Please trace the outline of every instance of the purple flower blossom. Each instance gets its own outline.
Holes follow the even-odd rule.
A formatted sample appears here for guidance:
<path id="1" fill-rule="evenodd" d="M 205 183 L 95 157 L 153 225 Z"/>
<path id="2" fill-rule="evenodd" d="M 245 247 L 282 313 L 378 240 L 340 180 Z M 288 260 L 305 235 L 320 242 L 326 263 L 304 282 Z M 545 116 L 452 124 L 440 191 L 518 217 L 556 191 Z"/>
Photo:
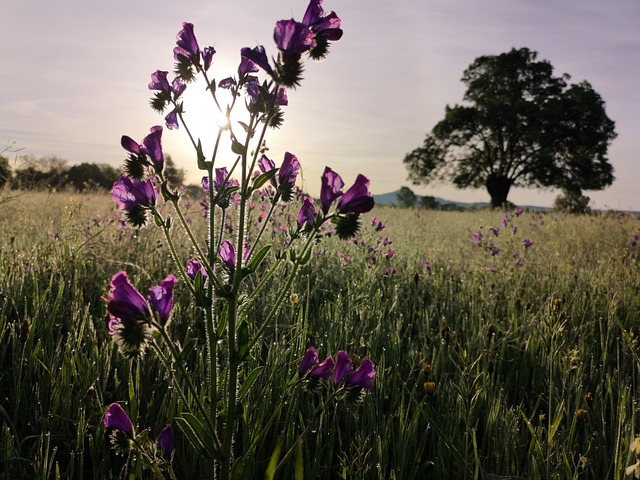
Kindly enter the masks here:
<path id="1" fill-rule="evenodd" d="M 513 213 L 514 216 L 519 216 L 523 214 L 523 209 L 519 207 L 516 207 Z"/>
<path id="2" fill-rule="evenodd" d="M 164 158 L 161 144 L 162 126 L 155 126 L 151 128 L 151 133 L 144 138 L 140 150 L 141 152 L 150 157 L 153 162 L 155 168 L 158 173 L 162 172 L 164 164 Z"/>
<path id="3" fill-rule="evenodd" d="M 177 114 L 174 110 L 167 115 L 165 117 L 165 124 L 166 126 L 169 130 L 178 129 L 179 127 L 178 119 Z"/>
<path id="4" fill-rule="evenodd" d="M 286 91 L 286 88 L 282 87 L 281 86 L 276 94 L 275 102 L 277 106 L 287 106 L 288 104 L 288 99 Z"/>
<path id="5" fill-rule="evenodd" d="M 481 244 L 483 236 L 483 234 L 481 230 L 478 230 L 472 234 L 472 240 L 474 244 L 479 246 Z"/>
<path id="6" fill-rule="evenodd" d="M 180 57 L 183 57 L 193 63 L 198 63 L 199 59 L 200 51 L 198 43 L 194 33 L 194 27 L 192 23 L 184 22 L 183 21 L 182 28 L 177 35 L 176 47 L 174 49 L 174 59 L 178 62 L 185 61 Z"/>
<path id="7" fill-rule="evenodd" d="M 158 70 L 151 74 L 151 81 L 148 85 L 149 90 L 155 90 L 159 91 L 163 93 L 171 93 L 171 87 L 167 79 L 168 73 L 167 71 L 162 71 Z"/>
<path id="8" fill-rule="evenodd" d="M 261 44 L 252 49 L 247 47 L 241 49 L 241 57 L 251 62 L 261 68 L 266 72 L 271 75 L 273 74 L 273 70 L 269 63 L 264 47 Z M 246 72 L 252 72 L 256 71 L 251 67 L 250 63 L 245 64 Z M 242 67 L 242 61 L 241 64 Z"/>
<path id="9" fill-rule="evenodd" d="M 171 459 L 175 449 L 174 444 L 174 440 L 172 428 L 170 424 L 167 424 L 163 429 L 156 439 L 156 442 L 159 448 L 164 454 L 166 458 Z"/>
<path id="10" fill-rule="evenodd" d="M 149 302 L 158 314 L 159 319 L 161 324 L 166 324 L 171 312 L 173 305 L 173 288 L 177 278 L 173 275 L 168 275 L 158 286 L 150 287 L 150 294 L 148 298 Z"/>
<path id="11" fill-rule="evenodd" d="M 523 242 L 524 247 L 528 249 L 529 248 L 530 248 L 534 245 L 532 241 L 529 239 L 524 239 Z"/>
<path id="12" fill-rule="evenodd" d="M 345 378 L 345 383 L 350 386 L 367 389 L 371 389 L 373 380 L 376 374 L 375 365 L 368 358 L 364 358 L 358 368 Z"/>
<path id="13" fill-rule="evenodd" d="M 308 26 L 292 19 L 290 20 L 282 20 L 277 22 L 274 32 L 274 40 L 278 49 L 285 55 L 298 55 L 307 51 L 315 46 L 316 42 L 313 35 Z"/>
<path id="14" fill-rule="evenodd" d="M 334 369 L 334 362 L 332 357 L 327 357 L 323 362 L 315 366 L 309 371 L 309 375 L 315 377 L 325 380 L 329 379 Z"/>
<path id="15" fill-rule="evenodd" d="M 297 221 L 299 228 L 303 228 L 305 226 L 310 226 L 314 224 L 317 217 L 317 212 L 313 203 L 313 199 L 309 197 L 305 197 L 297 218 Z"/>
<path id="16" fill-rule="evenodd" d="M 368 212 L 374 207 L 375 202 L 368 189 L 370 183 L 368 178 L 363 175 L 359 174 L 356 179 L 353 186 L 346 191 L 339 199 L 337 205 L 338 212 L 343 213 L 348 213 L 359 214 Z"/>
<path id="17" fill-rule="evenodd" d="M 509 222 L 509 218 L 508 214 L 505 214 L 501 221 L 502 226 L 506 228 L 507 227 Z"/>
<path id="18" fill-rule="evenodd" d="M 226 240 L 220 245 L 219 255 L 223 263 L 232 273 L 235 271 L 236 263 L 236 258 L 235 249 L 233 245 L 230 241 Z"/>
<path id="19" fill-rule="evenodd" d="M 490 249 L 490 254 L 491 256 L 495 256 L 499 254 L 500 252 L 501 251 L 497 248 L 493 246 Z"/>
<path id="20" fill-rule="evenodd" d="M 302 375 L 308 371 L 312 367 L 318 364 L 319 360 L 318 359 L 318 353 L 316 349 L 312 346 L 306 350 L 299 368 L 299 374 Z"/>
<path id="21" fill-rule="evenodd" d="M 129 282 L 126 272 L 120 271 L 113 276 L 110 285 L 110 290 L 108 295 L 107 306 L 108 312 L 114 317 L 123 321 L 142 321 L 150 318 L 150 312 L 147 303 L 144 298 Z"/>
<path id="22" fill-rule="evenodd" d="M 488 272 L 495 272 L 497 271 L 497 267 L 493 266 L 488 266 L 487 269 Z"/>
<path id="23" fill-rule="evenodd" d="M 130 137 L 123 135 L 121 138 L 121 146 L 127 151 L 136 155 L 140 155 L 141 153 L 140 149 L 140 145 Z"/>
<path id="24" fill-rule="evenodd" d="M 385 229 L 385 227 L 382 223 L 377 217 L 373 216 L 372 215 L 371 220 L 372 224 L 376 232 L 377 231 L 381 231 Z"/>
<path id="25" fill-rule="evenodd" d="M 342 190 L 344 183 L 339 175 L 333 171 L 328 167 L 326 167 L 321 179 L 321 187 L 320 198 L 321 208 L 324 214 L 327 214 L 331 205 L 336 199 L 342 195 Z"/>
<path id="26" fill-rule="evenodd" d="M 213 57 L 213 56 L 216 52 L 214 48 L 212 47 L 205 47 L 202 53 L 203 64 L 203 68 L 206 72 L 210 67 L 212 63 Z"/>
<path id="27" fill-rule="evenodd" d="M 129 436 L 133 436 L 133 426 L 129 417 L 118 403 L 113 403 L 108 407 L 103 419 L 103 424 L 105 428 L 113 429 L 121 431 Z"/>
<path id="28" fill-rule="evenodd" d="M 490 230 L 491 233 L 496 237 L 500 236 L 499 235 L 499 227 L 491 227 Z"/>
<path id="29" fill-rule="evenodd" d="M 129 212 L 142 207 L 147 208 L 155 206 L 156 202 L 155 190 L 150 180 L 136 180 L 123 176 L 113 184 L 112 191 L 112 198 L 117 205 L 118 209 Z"/>
<path id="30" fill-rule="evenodd" d="M 204 281 L 207 277 L 207 273 L 205 268 L 200 262 L 195 259 L 190 259 L 187 264 L 185 271 L 187 277 L 194 281 L 196 277 L 198 272 L 200 272 Z"/>
<path id="31" fill-rule="evenodd" d="M 351 358 L 344 350 L 340 350 L 337 356 L 337 360 L 335 365 L 334 378 L 334 385 L 337 385 L 353 370 Z"/>
<path id="32" fill-rule="evenodd" d="M 311 0 L 303 18 L 302 23 L 308 26 L 314 34 L 316 38 L 321 37 L 333 41 L 339 40 L 342 36 L 344 32 L 340 29 L 341 21 L 337 16 L 334 11 L 331 11 L 329 15 L 324 16 L 324 12 L 321 6 L 322 0 Z"/>

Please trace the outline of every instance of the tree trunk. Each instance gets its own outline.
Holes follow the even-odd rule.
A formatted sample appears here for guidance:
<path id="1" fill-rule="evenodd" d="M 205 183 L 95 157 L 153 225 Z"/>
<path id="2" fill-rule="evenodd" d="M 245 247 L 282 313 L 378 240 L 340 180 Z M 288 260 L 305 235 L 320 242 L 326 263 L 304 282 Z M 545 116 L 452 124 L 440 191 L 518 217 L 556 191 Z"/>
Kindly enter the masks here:
<path id="1" fill-rule="evenodd" d="M 508 194 L 513 183 L 511 179 L 506 176 L 492 175 L 487 178 L 486 187 L 488 192 L 491 197 L 491 204 L 492 208 L 501 208 L 506 206 Z"/>

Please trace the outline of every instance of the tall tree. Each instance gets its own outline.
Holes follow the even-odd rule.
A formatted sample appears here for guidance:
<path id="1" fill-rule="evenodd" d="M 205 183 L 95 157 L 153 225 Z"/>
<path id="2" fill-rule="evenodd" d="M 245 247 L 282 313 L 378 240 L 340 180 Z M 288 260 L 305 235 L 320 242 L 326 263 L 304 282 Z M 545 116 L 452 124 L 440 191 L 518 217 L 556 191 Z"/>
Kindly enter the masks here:
<path id="1" fill-rule="evenodd" d="M 426 137 L 422 145 L 403 158 L 413 184 L 427 184 L 437 180 L 450 181 L 459 188 L 486 187 L 493 207 L 503 206 L 512 187 L 551 188 L 589 190 L 600 190 L 614 182 L 613 169 L 607 158 L 608 147 L 616 135 L 614 122 L 606 115 L 604 102 L 587 81 L 568 86 L 569 75 L 554 77 L 552 65 L 547 60 L 537 61 L 537 53 L 523 47 L 495 56 L 480 56 L 465 71 L 461 80 L 467 88 L 463 98 L 465 105 L 446 106 L 445 116 Z"/>
<path id="2" fill-rule="evenodd" d="M 397 194 L 397 199 L 401 207 L 408 208 L 413 208 L 417 200 L 417 197 L 413 191 L 409 188 L 403 185 L 399 190 Z"/>

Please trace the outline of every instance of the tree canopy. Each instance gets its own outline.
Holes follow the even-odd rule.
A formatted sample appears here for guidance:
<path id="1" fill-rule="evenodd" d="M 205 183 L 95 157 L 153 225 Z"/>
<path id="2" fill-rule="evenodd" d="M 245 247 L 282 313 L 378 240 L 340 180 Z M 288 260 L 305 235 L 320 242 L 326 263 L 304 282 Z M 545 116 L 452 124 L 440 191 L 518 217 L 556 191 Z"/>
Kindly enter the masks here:
<path id="1" fill-rule="evenodd" d="M 420 147 L 407 154 L 404 159 L 411 181 L 416 185 L 440 180 L 449 181 L 459 188 L 486 187 L 493 207 L 505 205 L 511 187 L 556 188 L 577 192 L 603 189 L 613 183 L 613 168 L 607 158 L 608 147 L 616 136 L 614 123 L 606 114 L 604 101 L 587 81 L 568 85 L 569 75 L 553 76 L 553 66 L 546 60 L 537 61 L 537 52 L 522 47 L 496 56 L 480 56 L 465 71 L 461 81 L 467 86 L 462 105 L 446 106 L 444 119 L 435 125 Z"/>

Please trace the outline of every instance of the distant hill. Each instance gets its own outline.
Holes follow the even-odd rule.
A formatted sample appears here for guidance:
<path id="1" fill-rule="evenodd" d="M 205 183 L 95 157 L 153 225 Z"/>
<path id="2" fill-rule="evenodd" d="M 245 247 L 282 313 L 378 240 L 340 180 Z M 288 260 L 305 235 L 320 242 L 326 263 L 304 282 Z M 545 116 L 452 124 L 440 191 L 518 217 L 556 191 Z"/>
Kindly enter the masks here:
<path id="1" fill-rule="evenodd" d="M 458 208 L 467 208 L 471 207 L 478 208 L 484 208 L 490 206 L 490 202 L 460 202 L 447 200 L 440 197 L 434 197 L 437 204 L 446 208 L 447 205 Z M 385 206 L 398 206 L 399 204 L 397 197 L 399 190 L 396 191 L 378 195 L 373 195 L 376 205 Z M 527 205 L 518 205 L 522 208 L 534 211 L 549 211 L 553 208 Z M 416 195 L 417 200 L 415 205 L 419 207 L 422 196 Z"/>
<path id="2" fill-rule="evenodd" d="M 377 195 L 373 195 L 376 205 L 398 206 L 399 204 L 397 197 L 398 191 Z M 489 202 L 483 202 L 471 203 L 451 201 L 438 197 L 434 197 L 436 202 L 440 205 L 454 205 L 463 208 L 467 208 L 472 206 L 480 208 L 489 206 Z M 416 195 L 417 200 L 415 205 L 419 207 L 422 196 Z"/>

